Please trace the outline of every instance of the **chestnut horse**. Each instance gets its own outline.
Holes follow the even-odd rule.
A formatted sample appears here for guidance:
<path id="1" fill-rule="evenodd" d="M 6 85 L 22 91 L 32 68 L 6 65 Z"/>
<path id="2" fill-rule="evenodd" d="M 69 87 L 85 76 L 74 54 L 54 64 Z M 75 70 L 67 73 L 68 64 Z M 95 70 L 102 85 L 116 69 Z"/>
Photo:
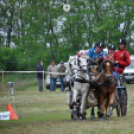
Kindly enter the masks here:
<path id="1" fill-rule="evenodd" d="M 104 114 L 104 110 L 106 106 L 106 116 L 110 117 L 112 114 L 113 104 L 114 100 L 114 96 L 116 87 L 113 75 L 112 74 L 113 68 L 113 64 L 111 60 L 107 59 L 105 59 L 102 64 L 102 68 L 103 72 L 99 73 L 101 74 L 96 75 L 97 83 L 99 85 L 97 89 L 96 89 L 98 93 L 97 94 L 98 104 L 99 114 L 99 118 L 100 116 L 101 120 L 104 120 L 103 116 Z M 108 106 L 109 108 L 108 114 L 107 112 Z"/>

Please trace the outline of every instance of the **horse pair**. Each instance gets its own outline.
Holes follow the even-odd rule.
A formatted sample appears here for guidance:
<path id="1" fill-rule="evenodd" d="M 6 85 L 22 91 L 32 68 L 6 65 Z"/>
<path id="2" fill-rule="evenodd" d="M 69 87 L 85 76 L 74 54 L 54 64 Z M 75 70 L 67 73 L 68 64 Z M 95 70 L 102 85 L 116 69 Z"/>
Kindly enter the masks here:
<path id="1" fill-rule="evenodd" d="M 91 64 L 92 60 L 90 63 L 89 68 L 89 75 L 87 75 L 87 64 L 88 66 L 87 58 L 89 58 L 85 56 L 81 56 L 78 52 L 76 57 L 71 57 L 69 60 L 66 78 L 73 79 L 74 79 L 74 85 L 70 85 L 70 79 L 68 83 L 69 83 L 70 89 L 66 90 L 67 91 L 68 99 L 68 103 L 70 107 L 71 111 L 71 116 L 73 120 L 76 120 L 77 117 L 81 120 L 85 118 L 85 111 L 86 107 L 91 107 L 96 105 L 97 103 L 91 105 L 91 99 L 89 99 L 89 96 L 92 95 L 88 92 L 92 91 L 88 89 L 94 88 L 92 85 L 95 85 L 95 95 L 97 98 L 99 111 L 99 117 L 103 118 L 104 111 L 105 105 L 106 103 L 106 112 L 110 102 L 110 112 L 108 112 L 108 116 L 110 116 L 112 113 L 111 109 L 113 101 L 115 86 L 112 75 L 111 76 L 112 70 L 112 63 L 108 60 L 102 63 L 103 69 L 103 74 L 101 70 L 101 74 L 100 72 L 100 65 L 99 65 L 100 60 L 98 60 L 99 62 L 93 62 L 96 64 Z M 90 76 L 90 81 L 88 77 L 88 76 Z M 92 67 L 92 71 L 91 69 Z M 80 109 L 79 107 L 80 105 Z"/>

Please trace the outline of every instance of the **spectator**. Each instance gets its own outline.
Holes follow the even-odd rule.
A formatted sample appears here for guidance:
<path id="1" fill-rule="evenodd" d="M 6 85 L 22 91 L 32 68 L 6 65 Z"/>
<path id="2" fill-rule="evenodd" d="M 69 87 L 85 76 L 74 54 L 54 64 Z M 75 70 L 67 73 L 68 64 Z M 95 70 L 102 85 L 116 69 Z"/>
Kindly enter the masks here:
<path id="1" fill-rule="evenodd" d="M 66 75 L 59 75 L 60 80 L 61 84 L 61 91 L 64 91 L 64 81 L 63 83 L 65 76 Z M 58 72 L 63 73 L 65 73 L 66 67 L 64 66 L 64 62 L 62 60 L 60 68 L 59 67 Z"/>
<path id="2" fill-rule="evenodd" d="M 37 72 L 37 76 L 38 82 L 39 91 L 42 92 L 43 90 L 43 73 L 41 72 Z M 39 63 L 37 67 L 37 71 L 43 71 L 44 70 L 43 67 L 43 61 L 39 61 Z M 45 78 L 45 75 L 44 76 Z"/>
<path id="3" fill-rule="evenodd" d="M 52 72 L 53 74 L 50 74 L 50 91 L 56 91 L 56 86 L 57 76 L 58 75 L 54 74 L 56 72 L 57 74 L 57 69 L 58 71 L 56 64 L 55 66 L 55 61 L 53 60 L 51 60 L 51 64 L 48 66 L 47 70 L 48 72 Z"/>

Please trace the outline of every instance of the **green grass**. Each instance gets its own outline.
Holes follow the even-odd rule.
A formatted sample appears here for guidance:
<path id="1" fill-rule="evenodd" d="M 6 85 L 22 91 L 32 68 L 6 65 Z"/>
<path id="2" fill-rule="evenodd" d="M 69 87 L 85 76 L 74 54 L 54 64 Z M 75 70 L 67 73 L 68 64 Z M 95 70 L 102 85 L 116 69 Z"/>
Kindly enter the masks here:
<path id="1" fill-rule="evenodd" d="M 88 134 L 86 133 L 93 134 L 108 134 L 106 133 L 115 134 L 133 134 L 134 130 L 134 113 L 133 98 L 134 90 L 133 92 L 134 85 L 132 84 L 127 85 L 128 94 L 130 106 L 128 108 L 127 116 L 125 117 L 117 117 L 116 114 L 115 109 L 113 115 L 108 121 L 101 122 L 97 117 L 94 121 L 90 120 L 90 109 L 87 110 L 87 120 L 83 121 L 78 121 L 74 122 L 70 120 L 70 112 L 69 108 L 67 104 L 67 100 L 65 92 L 61 92 L 60 89 L 57 89 L 56 92 L 49 92 L 51 91 L 45 89 L 44 93 L 42 93 L 38 92 L 38 85 L 37 81 L 36 76 L 30 75 L 31 76 L 24 77 L 22 76 L 18 77 L 18 80 L 15 76 L 11 79 L 15 82 L 14 86 L 17 84 L 15 91 L 16 96 L 15 97 L 15 104 L 14 109 L 16 113 L 19 117 L 19 120 L 0 121 L 0 134 L 55 134 Z M 2 95 L 2 91 L 0 97 L 0 111 L 6 111 L 6 106 L 7 102 L 12 104 L 12 100 L 11 96 L 7 97 Z M 5 77 L 6 81 L 10 80 L 11 81 L 10 79 Z M 95 109 L 95 112 L 97 112 L 97 109 Z"/>

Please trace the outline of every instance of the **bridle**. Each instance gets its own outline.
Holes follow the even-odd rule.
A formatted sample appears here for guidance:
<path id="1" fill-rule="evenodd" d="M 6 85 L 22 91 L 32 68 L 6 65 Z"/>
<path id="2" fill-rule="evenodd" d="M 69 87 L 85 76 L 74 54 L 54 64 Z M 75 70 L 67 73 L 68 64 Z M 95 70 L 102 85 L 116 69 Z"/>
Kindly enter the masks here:
<path id="1" fill-rule="evenodd" d="M 104 85 L 115 84 L 115 83 L 114 79 L 113 81 L 110 80 L 113 78 L 112 74 L 113 70 L 111 69 L 104 69 L 103 67 L 103 72 L 104 70 L 103 74 L 102 72 L 100 76 L 97 80 L 100 85 Z M 104 73 L 104 72 L 108 72 L 107 71 L 111 72 L 111 76 L 107 77 Z M 106 79 L 101 83 L 99 83 L 99 81 L 102 77 L 103 75 Z M 102 68 L 103 66 L 103 65 L 105 62 L 105 60 L 102 64 Z M 111 63 L 110 60 L 109 62 Z M 111 64 L 113 65 L 113 63 Z M 113 68 L 113 66 L 111 67 Z M 108 79 L 109 77 L 110 79 Z"/>
<path id="2" fill-rule="evenodd" d="M 85 67 L 87 68 L 87 65 L 82 65 L 81 67 L 80 62 L 81 62 L 76 56 L 76 64 L 77 72 L 81 71 L 85 71 L 83 70 L 81 69 Z M 85 77 L 80 76 L 76 73 L 75 81 L 78 82 L 83 83 L 87 82 L 86 81 Z M 87 71 L 85 69 L 87 76 L 88 77 Z M 80 78 L 80 79 L 79 80 L 79 78 Z"/>
<path id="3" fill-rule="evenodd" d="M 70 76 L 75 76 L 75 75 L 73 71 L 78 69 L 76 67 L 72 68 L 71 64 L 69 63 L 70 70 L 71 72 Z M 72 60 L 77 60 L 74 58 Z M 75 65 L 75 61 L 74 61 L 74 65 Z"/>
<path id="4" fill-rule="evenodd" d="M 111 72 L 111 75 L 113 70 L 112 69 L 104 69 L 103 65 L 105 63 L 105 61 L 102 62 L 102 64 L 100 65 L 100 68 L 103 72 L 100 72 L 100 73 L 93 73 L 93 74 L 89 73 L 89 76 L 95 76 L 95 79 L 93 81 L 90 82 L 95 85 L 96 84 L 97 86 L 101 86 L 101 85 L 109 85 L 109 84 L 115 84 L 115 81 L 110 81 L 113 78 L 112 75 L 111 76 L 109 76 L 110 79 L 108 79 L 108 77 L 106 78 L 105 72 L 106 72 L 108 71 Z M 106 79 L 102 83 L 101 82 L 99 82 L 102 77 L 104 76 Z M 100 74 L 100 76 L 96 79 L 96 76 Z M 97 64 L 93 64 L 93 65 L 97 65 Z M 92 64 L 91 65 L 92 65 Z"/>

